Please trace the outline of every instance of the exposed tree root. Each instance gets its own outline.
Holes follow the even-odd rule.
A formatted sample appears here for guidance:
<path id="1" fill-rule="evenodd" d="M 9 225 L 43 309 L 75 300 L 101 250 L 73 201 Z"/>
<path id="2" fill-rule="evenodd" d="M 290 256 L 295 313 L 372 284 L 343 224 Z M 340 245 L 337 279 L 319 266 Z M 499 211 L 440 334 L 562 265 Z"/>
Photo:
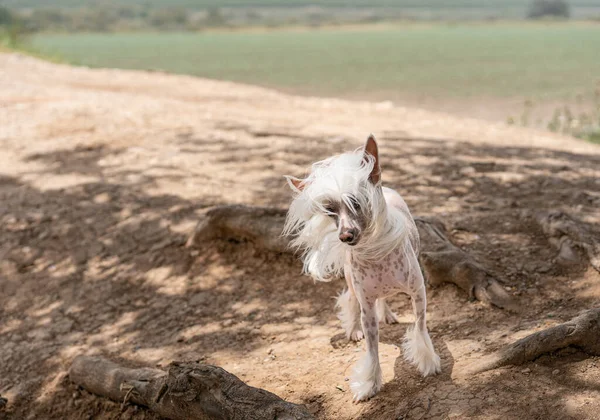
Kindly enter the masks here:
<path id="1" fill-rule="evenodd" d="M 195 419 L 270 420 L 279 419 L 292 420 L 313 418 L 304 406 L 287 402 L 275 395 L 264 390 L 248 386 L 238 378 L 219 367 L 192 363 L 171 363 L 168 372 L 149 368 L 133 369 L 126 368 L 101 358 L 82 356 L 78 356 L 74 361 L 69 371 L 70 380 L 76 384 L 95 394 L 106 397 L 121 403 L 132 402 L 146 407 L 163 417 L 171 419 Z"/>
<path id="2" fill-rule="evenodd" d="M 509 365 L 518 365 L 535 359 L 545 354 L 570 346 L 578 348 L 591 355 L 600 355 L 600 308 L 596 308 L 587 311 L 567 322 L 535 333 L 523 338 L 496 352 L 481 359 L 467 368 L 469 374 L 481 372 Z"/>
<path id="3" fill-rule="evenodd" d="M 516 304 L 492 275 L 469 255 L 451 243 L 446 235 L 444 225 L 440 221 L 432 219 L 417 218 L 416 222 L 421 238 L 421 262 L 430 284 L 436 286 L 445 283 L 453 283 L 473 298 L 506 309 L 516 310 Z M 207 212 L 188 241 L 189 247 L 216 237 L 228 239 L 245 239 L 254 242 L 259 246 L 277 252 L 291 252 L 288 247 L 289 239 L 281 236 L 286 214 L 286 210 L 235 205 L 233 206 L 220 206 L 213 208 Z"/>
<path id="4" fill-rule="evenodd" d="M 436 219 L 417 218 L 415 220 L 421 240 L 421 250 L 420 261 L 430 285 L 435 287 L 444 283 L 450 283 L 454 284 L 467 293 L 470 298 L 494 305 L 501 308 L 512 310 L 516 310 L 517 306 L 513 300 L 490 272 L 486 269 L 471 256 L 456 246 L 448 239 L 444 224 Z"/>
<path id="5" fill-rule="evenodd" d="M 584 254 L 595 269 L 600 272 L 600 235 L 595 235 L 590 231 L 590 227 L 583 223 L 560 211 L 552 211 L 548 212 L 541 212 L 536 216 L 536 220 L 551 243 L 559 251 L 555 261 L 563 266 L 576 265 L 581 263 L 581 254 Z"/>
<path id="6" fill-rule="evenodd" d="M 240 205 L 224 205 L 214 207 L 207 211 L 197 226 L 194 233 L 187 242 L 187 246 L 194 246 L 215 238 L 221 238 L 241 240 L 250 240 L 260 247 L 274 252 L 288 252 L 287 247 L 289 240 L 281 235 L 286 216 L 286 212 L 280 209 L 259 207 L 252 207 Z"/>

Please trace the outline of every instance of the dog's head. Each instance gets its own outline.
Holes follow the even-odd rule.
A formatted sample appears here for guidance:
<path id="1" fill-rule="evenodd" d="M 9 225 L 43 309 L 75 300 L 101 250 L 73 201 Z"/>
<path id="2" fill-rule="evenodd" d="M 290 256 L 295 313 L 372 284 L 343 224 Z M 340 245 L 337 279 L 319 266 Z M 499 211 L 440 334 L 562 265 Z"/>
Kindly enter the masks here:
<path id="1" fill-rule="evenodd" d="M 356 246 L 372 227 L 381 210 L 381 172 L 379 161 L 378 147 L 375 138 L 371 134 L 363 148 L 351 153 L 342 154 L 314 164 L 310 174 L 305 180 L 287 176 L 288 183 L 296 195 L 288 213 L 287 230 L 291 231 L 295 228 L 304 228 L 304 235 L 322 236 L 323 230 L 331 234 L 332 226 L 335 226 L 338 240 L 349 246 Z"/>

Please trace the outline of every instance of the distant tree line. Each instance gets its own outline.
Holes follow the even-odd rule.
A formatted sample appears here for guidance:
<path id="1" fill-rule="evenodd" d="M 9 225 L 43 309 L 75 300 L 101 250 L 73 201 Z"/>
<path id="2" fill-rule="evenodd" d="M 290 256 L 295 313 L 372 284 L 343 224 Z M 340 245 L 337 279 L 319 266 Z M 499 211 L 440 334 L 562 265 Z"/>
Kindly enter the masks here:
<path id="1" fill-rule="evenodd" d="M 19 30 L 24 33 L 41 32 L 108 32 L 154 30 L 163 31 L 194 31 L 218 27 L 228 27 L 261 26 L 270 27 L 292 25 L 317 26 L 350 23 L 369 23 L 389 19 L 400 18 L 399 14 L 390 16 L 388 11 L 367 12 L 364 16 L 353 16 L 344 9 L 299 9 L 290 13 L 287 7 L 283 13 L 274 13 L 269 9 L 254 8 L 226 9 L 215 7 L 197 10 L 180 6 L 160 7 L 145 5 L 122 6 L 99 2 L 97 6 L 70 8 L 52 6 L 13 10 L 0 6 L 0 29 L 19 22 Z"/>
<path id="2" fill-rule="evenodd" d="M 53 6 L 14 10 L 0 6 L 0 35 L 7 33 L 25 33 L 50 31 L 69 32 L 98 32 L 147 30 L 194 31 L 214 27 L 243 26 L 277 26 L 294 24 L 310 26 L 316 26 L 340 23 L 369 23 L 383 20 L 407 18 L 401 10 L 392 15 L 390 10 L 365 12 L 359 16 L 347 15 L 345 9 L 299 9 L 291 13 L 273 14 L 266 9 L 256 8 L 239 9 L 234 11 L 217 7 L 199 10 L 178 6 L 161 7 L 146 5 L 119 5 L 102 2 L 94 6 L 74 8 L 64 8 Z M 570 12 L 569 5 L 566 0 L 533 0 L 525 17 L 533 19 L 549 17 L 569 18 Z"/>
<path id="3" fill-rule="evenodd" d="M 534 0 L 530 7 L 528 14 L 528 18 L 535 19 L 547 17 L 569 18 L 570 14 L 570 9 L 569 5 L 566 1 L 562 0 Z"/>
<path id="4" fill-rule="evenodd" d="M 0 6 L 0 26 L 7 26 L 14 25 L 16 21 L 24 32 L 58 31 L 65 32 L 81 32 L 86 31 L 95 32 L 141 30 L 147 29 L 162 30 L 200 30 L 207 27 L 224 26 L 228 25 L 227 18 L 219 8 L 197 11 L 179 7 L 151 8 L 147 6 L 113 6 L 104 5 L 92 7 L 72 8 L 47 7 L 16 11 Z"/>

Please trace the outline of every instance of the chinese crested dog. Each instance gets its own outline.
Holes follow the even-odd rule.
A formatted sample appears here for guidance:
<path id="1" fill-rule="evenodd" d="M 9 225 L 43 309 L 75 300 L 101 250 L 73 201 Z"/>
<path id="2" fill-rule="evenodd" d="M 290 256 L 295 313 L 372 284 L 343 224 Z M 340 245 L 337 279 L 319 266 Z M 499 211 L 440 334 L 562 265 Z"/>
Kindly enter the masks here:
<path id="1" fill-rule="evenodd" d="M 403 344 L 404 357 L 425 376 L 440 372 L 440 359 L 435 351 L 426 326 L 426 290 L 418 261 L 419 239 L 417 228 L 406 204 L 398 193 L 381 185 L 381 174 L 377 143 L 371 135 L 364 147 L 354 152 L 342 154 L 314 164 L 307 179 L 287 177 L 288 182 L 295 194 L 287 215 L 284 234 L 295 236 L 290 245 L 303 251 L 304 271 L 318 281 L 328 281 L 344 274 L 348 287 L 338 298 L 339 318 L 348 338 L 355 341 L 365 339 L 367 352 L 355 366 L 351 380 L 351 388 L 355 402 L 365 400 L 375 395 L 383 385 L 378 350 L 378 322 L 397 323 L 396 317 L 383 300 L 399 291 L 410 295 L 416 320 L 414 325 L 407 330 Z"/>

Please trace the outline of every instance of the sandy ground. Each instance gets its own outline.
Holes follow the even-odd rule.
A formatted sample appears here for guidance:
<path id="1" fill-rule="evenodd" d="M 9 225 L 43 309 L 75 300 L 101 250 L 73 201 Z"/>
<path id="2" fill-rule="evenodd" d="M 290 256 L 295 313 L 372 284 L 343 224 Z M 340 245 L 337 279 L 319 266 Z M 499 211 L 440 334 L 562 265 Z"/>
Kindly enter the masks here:
<path id="1" fill-rule="evenodd" d="M 326 419 L 408 419 L 431 418 L 531 419 L 600 419 L 600 361 L 573 349 L 542 357 L 531 364 L 470 376 L 461 375 L 461 367 L 513 340 L 568 319 L 600 300 L 600 274 L 586 267 L 558 268 L 553 262 L 555 253 L 530 217 L 536 210 L 556 208 L 593 221 L 600 206 L 600 147 L 556 135 L 382 104 L 294 97 L 250 86 L 154 73 L 84 69 L 51 64 L 18 55 L 3 54 L 0 59 L 0 392 L 9 402 L 0 419 L 152 419 L 156 417 L 131 405 L 126 409 L 78 389 L 67 380 L 66 371 L 76 354 L 98 354 L 129 365 L 167 366 L 171 360 L 197 360 L 221 366 L 253 385 L 273 392 L 290 401 L 306 404 L 316 417 Z M 431 335 L 443 361 L 443 374 L 424 379 L 402 359 L 398 345 L 411 319 L 409 300 L 402 295 L 390 300 L 402 323 L 382 328 L 381 357 L 385 384 L 380 394 L 369 402 L 352 405 L 347 379 L 363 345 L 346 342 L 334 313 L 332 298 L 343 288 L 343 281 L 317 285 L 300 274 L 301 264 L 291 256 L 266 253 L 247 243 L 213 242 L 191 250 L 183 245 L 205 209 L 217 204 L 240 203 L 286 207 L 290 196 L 281 175 L 302 175 L 311 162 L 360 146 L 370 131 L 379 136 L 385 184 L 400 190 L 416 215 L 437 215 L 449 225 L 453 239 L 489 265 L 524 309 L 514 315 L 470 301 L 453 286 L 428 291 Z"/>

